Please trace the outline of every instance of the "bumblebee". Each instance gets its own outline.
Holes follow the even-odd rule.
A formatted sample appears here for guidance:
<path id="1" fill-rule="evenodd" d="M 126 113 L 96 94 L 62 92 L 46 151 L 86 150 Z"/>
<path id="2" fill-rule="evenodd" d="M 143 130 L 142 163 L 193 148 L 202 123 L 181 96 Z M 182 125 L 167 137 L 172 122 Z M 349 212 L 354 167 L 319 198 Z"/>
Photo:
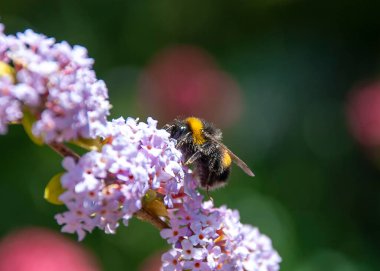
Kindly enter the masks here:
<path id="1" fill-rule="evenodd" d="M 202 119 L 194 117 L 189 117 L 183 120 L 175 119 L 172 124 L 165 125 L 164 127 L 170 134 L 171 138 L 176 139 L 176 147 L 183 153 L 185 160 L 185 165 L 194 165 L 194 171 L 198 178 L 200 186 L 208 191 L 225 185 L 230 174 L 232 162 L 235 162 L 244 172 L 250 176 L 254 176 L 254 174 L 244 162 L 231 151 L 221 142 L 222 138 L 222 134 L 221 130 L 216 128 L 210 123 Z"/>

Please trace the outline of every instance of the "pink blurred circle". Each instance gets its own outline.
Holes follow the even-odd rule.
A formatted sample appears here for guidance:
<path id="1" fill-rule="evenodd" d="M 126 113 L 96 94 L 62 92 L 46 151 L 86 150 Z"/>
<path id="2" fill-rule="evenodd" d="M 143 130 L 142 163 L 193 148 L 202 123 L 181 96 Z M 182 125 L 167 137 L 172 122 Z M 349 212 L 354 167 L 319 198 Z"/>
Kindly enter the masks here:
<path id="1" fill-rule="evenodd" d="M 212 58 L 202 49 L 192 46 L 181 45 L 165 49 L 157 54 L 142 74 L 139 84 L 139 89 L 140 93 L 139 100 L 143 111 L 165 122 L 169 122 L 177 117 L 194 116 L 200 117 L 208 120 L 222 127 L 228 126 L 232 123 L 237 120 L 241 113 L 242 108 L 241 93 L 237 83 L 225 72 L 220 70 Z"/>
<path id="2" fill-rule="evenodd" d="M 92 255 L 76 243 L 66 238 L 62 235 L 43 228 L 28 228 L 16 231 L 6 236 L 0 243 L 0 271 L 99 271 L 100 269 L 96 264 Z"/>
<path id="3" fill-rule="evenodd" d="M 356 89 L 349 94 L 347 105 L 347 113 L 349 125 L 353 135 L 363 146 L 371 147 L 380 146 L 380 82 L 376 82 L 364 87 Z"/>
<path id="4" fill-rule="evenodd" d="M 157 252 L 145 259 L 138 270 L 141 271 L 160 271 L 161 269 L 162 264 L 161 257 L 164 252 L 165 251 L 159 251 L 161 252 Z"/>

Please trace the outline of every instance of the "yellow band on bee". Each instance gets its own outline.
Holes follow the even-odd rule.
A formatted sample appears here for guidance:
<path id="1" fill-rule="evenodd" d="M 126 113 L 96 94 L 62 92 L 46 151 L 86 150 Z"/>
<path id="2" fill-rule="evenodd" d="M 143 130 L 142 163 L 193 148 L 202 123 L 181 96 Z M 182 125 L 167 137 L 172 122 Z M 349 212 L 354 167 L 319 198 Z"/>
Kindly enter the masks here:
<path id="1" fill-rule="evenodd" d="M 231 157 L 225 149 L 223 152 L 222 163 L 223 167 L 229 167 L 231 165 L 232 161 Z"/>
<path id="2" fill-rule="evenodd" d="M 186 122 L 189 126 L 191 131 L 192 131 L 192 135 L 193 137 L 194 143 L 199 145 L 204 144 L 206 140 L 205 139 L 202 132 L 203 128 L 203 124 L 201 120 L 195 117 L 188 117 L 190 118 L 186 118 Z"/>

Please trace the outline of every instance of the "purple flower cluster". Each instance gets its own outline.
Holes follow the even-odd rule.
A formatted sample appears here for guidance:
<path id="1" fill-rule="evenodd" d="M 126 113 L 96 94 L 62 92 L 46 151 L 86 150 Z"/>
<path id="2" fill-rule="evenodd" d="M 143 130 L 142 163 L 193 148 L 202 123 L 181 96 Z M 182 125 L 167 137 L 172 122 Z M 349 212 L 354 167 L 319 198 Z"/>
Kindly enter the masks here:
<path id="1" fill-rule="evenodd" d="M 107 142 L 100 151 L 91 151 L 82 156 L 77 163 L 70 156 L 63 161 L 63 166 L 67 171 L 62 177 L 61 182 L 63 187 L 66 191 L 60 196 L 60 200 L 64 202 L 69 210 L 56 216 L 58 223 L 63 225 L 63 232 L 77 233 L 80 239 L 84 239 L 85 231 L 90 232 L 96 227 L 100 228 L 108 233 L 113 233 L 118 226 L 121 219 L 126 226 L 133 214 L 141 208 L 143 196 L 151 189 L 159 192 L 167 206 L 172 206 L 172 196 L 178 194 L 183 186 L 184 172 L 181 163 L 181 154 L 175 147 L 174 142 L 170 140 L 168 132 L 156 128 L 157 122 L 149 117 L 147 124 L 131 118 L 126 119 L 120 118 L 109 123 L 107 132 L 104 136 Z"/>
<path id="2" fill-rule="evenodd" d="M 107 89 L 103 81 L 97 79 L 92 68 L 93 60 L 87 57 L 86 48 L 79 46 L 72 47 L 66 42 L 55 43 L 54 38 L 48 38 L 43 35 L 35 33 L 31 30 L 27 30 L 23 33 L 19 33 L 15 36 L 3 34 L 3 25 L 0 24 L 0 65 L 10 68 L 8 72 L 0 72 L 0 133 L 6 133 L 8 123 L 21 121 L 25 109 L 31 113 L 36 120 L 32 129 L 34 135 L 43 138 L 45 142 L 55 141 L 59 142 L 73 140 L 79 138 L 94 138 L 100 133 L 104 132 L 106 125 L 106 118 L 109 113 L 109 106 Z"/>
<path id="3" fill-rule="evenodd" d="M 88 232 L 98 227 L 108 233 L 114 233 L 120 222 L 127 225 L 130 218 L 141 209 L 169 228 L 161 230 L 161 235 L 173 247 L 162 256 L 162 271 L 195 270 L 279 271 L 280 257 L 272 247 L 271 240 L 252 226 L 240 224 L 238 212 L 223 207 L 215 208 L 211 202 L 203 202 L 203 198 L 197 190 L 198 183 L 189 169 L 183 166 L 182 153 L 174 147 L 176 143 L 165 130 L 157 129 L 157 122 L 149 117 L 146 123 L 130 118 L 125 120 L 120 118 L 107 123 L 110 106 L 106 87 L 103 81 L 97 79 L 92 68 L 93 60 L 87 57 L 86 49 L 79 46 L 70 47 L 66 42 L 57 43 L 52 39 L 28 30 L 15 36 L 4 34 L 0 23 L 0 134 L 6 133 L 8 124 L 15 122 L 24 122 L 27 116 L 34 136 L 41 138 L 47 143 L 61 144 L 78 139 L 96 139 L 92 151 L 86 153 L 76 160 L 74 155 L 64 158 L 63 165 L 66 171 L 60 179 L 64 193 L 53 191 L 69 210 L 55 216 L 58 222 L 62 226 L 62 231 L 77 234 L 81 241 Z"/>
<path id="4" fill-rule="evenodd" d="M 162 271 L 196 270 L 209 271 L 214 270 L 237 271 L 275 271 L 279 270 L 279 263 L 281 259 L 277 252 L 272 248 L 271 240 L 267 237 L 259 232 L 258 229 L 248 225 L 244 225 L 239 222 L 239 215 L 237 211 L 233 211 L 224 207 L 218 208 L 214 208 L 211 201 L 202 203 L 203 197 L 199 195 L 195 197 L 184 197 L 182 204 L 178 204 L 176 208 L 170 209 L 169 214 L 171 228 L 162 230 L 160 235 L 164 238 L 172 245 L 172 249 L 165 253 L 162 257 L 163 264 Z"/>
<path id="5" fill-rule="evenodd" d="M 18 121 L 22 118 L 23 115 L 21 111 L 21 104 L 18 100 L 13 98 L 10 93 L 10 90 L 13 86 L 11 77 L 7 76 L 0 76 L 0 134 L 5 134 L 7 130 L 7 124 Z"/>
<path id="6" fill-rule="evenodd" d="M 167 211 L 166 217 L 157 217 L 168 222 L 169 227 L 162 230 L 161 235 L 173 248 L 162 256 L 162 271 L 187 270 L 216 270 L 275 271 L 279 270 L 280 257 L 272 247 L 270 239 L 263 235 L 255 228 L 240 223 L 238 212 L 229 210 L 225 207 L 214 208 L 211 202 L 203 202 L 203 198 L 197 190 L 197 182 L 189 170 L 183 167 L 181 160 L 183 155 L 175 147 L 175 142 L 165 130 L 157 129 L 157 122 L 149 117 L 146 123 L 130 118 L 126 120 L 120 118 L 108 123 L 107 133 L 102 135 L 106 140 L 101 150 L 88 152 L 77 161 L 69 157 L 64 160 L 63 165 L 67 172 L 62 177 L 61 182 L 65 191 L 59 198 L 68 207 L 68 211 L 56 216 L 58 223 L 63 225 L 62 232 L 77 233 L 80 240 L 84 238 L 86 233 L 97 227 L 108 233 L 114 233 L 121 220 L 126 226 L 132 215 L 143 207 L 143 198 L 151 191 L 155 192 Z"/>

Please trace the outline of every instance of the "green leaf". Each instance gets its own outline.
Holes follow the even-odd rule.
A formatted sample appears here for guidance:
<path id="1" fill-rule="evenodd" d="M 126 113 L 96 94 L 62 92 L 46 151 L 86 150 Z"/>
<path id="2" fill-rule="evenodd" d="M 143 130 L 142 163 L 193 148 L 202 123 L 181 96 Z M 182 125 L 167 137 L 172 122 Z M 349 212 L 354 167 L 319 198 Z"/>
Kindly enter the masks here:
<path id="1" fill-rule="evenodd" d="M 25 130 L 25 131 L 29 137 L 35 144 L 40 145 L 40 146 L 44 144 L 43 138 L 35 136 L 32 132 L 32 127 L 36 119 L 35 117 L 27 108 L 23 110 L 23 115 L 22 124 Z"/>
<path id="2" fill-rule="evenodd" d="M 79 139 L 72 141 L 71 142 L 71 143 L 80 147 L 87 150 L 100 150 L 102 146 L 102 144 L 100 138 L 91 139 L 89 138 L 79 138 Z"/>
<path id="3" fill-rule="evenodd" d="M 15 74 L 15 71 L 13 67 L 6 63 L 7 62 L 0 61 L 0 77 L 4 76 L 8 76 L 11 80 L 14 84 L 16 80 Z"/>
<path id="4" fill-rule="evenodd" d="M 147 203 L 151 202 L 157 198 L 157 193 L 153 190 L 151 189 L 150 188 L 144 196 L 143 199 L 143 203 Z"/>
<path id="5" fill-rule="evenodd" d="M 164 204 L 161 200 L 157 199 L 154 200 L 143 205 L 145 210 L 149 211 L 148 212 L 157 216 L 163 216 L 167 217 L 168 216 L 168 212 L 165 205 Z"/>
<path id="6" fill-rule="evenodd" d="M 157 197 L 157 193 L 153 190 L 149 189 L 143 198 L 143 208 L 148 211 L 148 212 L 157 216 L 168 216 L 168 213 L 166 207 L 163 202 L 161 198 Z"/>
<path id="7" fill-rule="evenodd" d="M 65 189 L 62 187 L 61 182 L 61 178 L 64 173 L 59 173 L 54 176 L 51 179 L 45 188 L 44 195 L 45 200 L 46 200 L 50 203 L 57 205 L 61 205 L 64 204 L 59 198 L 60 195 L 65 192 Z"/>

